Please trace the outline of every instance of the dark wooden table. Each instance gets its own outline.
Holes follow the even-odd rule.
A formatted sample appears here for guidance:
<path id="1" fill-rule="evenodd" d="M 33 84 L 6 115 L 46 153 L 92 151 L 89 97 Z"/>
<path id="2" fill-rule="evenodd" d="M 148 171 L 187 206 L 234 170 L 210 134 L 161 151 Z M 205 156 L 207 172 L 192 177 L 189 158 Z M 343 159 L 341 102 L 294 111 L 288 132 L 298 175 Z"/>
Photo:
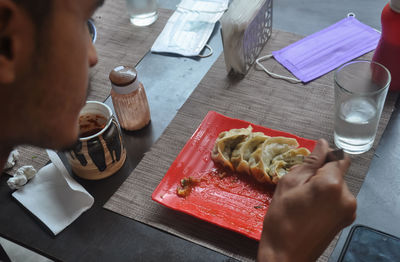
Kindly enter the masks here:
<path id="1" fill-rule="evenodd" d="M 11 197 L 11 191 L 6 184 L 7 177 L 3 175 L 0 179 L 0 236 L 6 238 L 55 260 L 74 261 L 230 261 L 230 258 L 192 243 L 101 208 L 123 182 L 167 126 L 181 106 L 209 69 L 222 51 L 220 33 L 217 27 L 210 41 L 215 53 L 210 59 L 197 60 L 186 58 L 148 54 L 138 63 L 137 68 L 149 97 L 157 106 L 152 107 L 152 121 L 150 126 L 138 132 L 124 132 L 124 141 L 130 157 L 122 169 L 115 175 L 107 179 L 94 182 L 77 179 L 95 198 L 95 205 L 57 236 L 53 237 L 50 232 Z M 380 27 L 380 12 L 386 2 L 385 0 L 339 0 L 334 2 L 327 0 L 282 0 L 274 2 L 274 28 L 305 35 L 321 29 L 345 17 L 349 11 L 355 12 L 360 21 L 376 28 Z M 388 186 L 387 176 L 383 182 L 376 174 L 385 166 L 384 170 L 391 170 L 388 182 L 395 183 L 400 188 L 400 169 L 398 165 L 400 156 L 400 113 L 396 110 L 381 142 L 368 174 L 366 184 L 377 183 L 381 186 Z M 400 216 L 400 199 L 396 194 L 380 196 L 384 199 L 392 199 L 387 205 L 380 205 L 379 212 L 383 212 L 388 208 L 394 209 L 380 223 L 377 216 L 369 216 L 377 207 L 371 205 L 369 190 L 362 187 L 359 197 L 359 221 L 363 223 L 400 236 L 400 231 L 397 221 Z M 179 0 L 160 0 L 161 7 L 174 9 Z M 161 79 L 152 73 L 155 65 L 165 71 L 167 76 Z M 346 236 L 346 229 L 331 260 L 334 262 Z M 110 98 L 105 101 L 111 106 Z"/>

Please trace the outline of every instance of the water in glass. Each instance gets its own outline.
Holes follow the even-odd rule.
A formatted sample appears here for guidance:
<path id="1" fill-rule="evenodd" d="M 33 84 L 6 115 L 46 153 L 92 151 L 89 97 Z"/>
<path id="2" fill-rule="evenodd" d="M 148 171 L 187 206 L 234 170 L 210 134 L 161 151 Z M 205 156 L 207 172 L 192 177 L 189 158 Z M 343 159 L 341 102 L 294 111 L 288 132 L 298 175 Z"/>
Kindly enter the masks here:
<path id="1" fill-rule="evenodd" d="M 370 148 L 374 141 L 380 115 L 377 111 L 376 103 L 371 99 L 361 97 L 357 97 L 343 102 L 337 109 L 340 111 L 335 113 L 335 123 L 334 134 L 335 144 L 344 149 L 349 153 L 355 154 L 364 152 Z"/>
<path id="2" fill-rule="evenodd" d="M 157 7 L 157 0 L 127 0 L 127 7 L 130 18 L 131 23 L 137 26 L 145 26 L 149 25 L 153 23 L 157 20 L 158 16 Z"/>

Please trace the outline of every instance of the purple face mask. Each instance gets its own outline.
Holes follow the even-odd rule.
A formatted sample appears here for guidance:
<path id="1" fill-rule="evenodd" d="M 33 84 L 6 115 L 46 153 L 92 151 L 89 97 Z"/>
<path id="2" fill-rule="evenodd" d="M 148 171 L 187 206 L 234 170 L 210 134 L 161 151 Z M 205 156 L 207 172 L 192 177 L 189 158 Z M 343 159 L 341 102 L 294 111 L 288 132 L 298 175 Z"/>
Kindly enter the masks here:
<path id="1" fill-rule="evenodd" d="M 271 55 L 259 58 L 256 62 L 262 69 L 272 76 L 296 82 L 300 82 L 299 80 L 282 76 L 269 72 L 260 62 L 272 56 L 285 67 L 302 82 L 308 82 L 317 78 L 347 62 L 364 54 L 375 49 L 380 38 L 380 33 L 374 29 L 360 22 L 351 15 L 335 24 L 302 39 L 278 51 L 274 51 Z"/>

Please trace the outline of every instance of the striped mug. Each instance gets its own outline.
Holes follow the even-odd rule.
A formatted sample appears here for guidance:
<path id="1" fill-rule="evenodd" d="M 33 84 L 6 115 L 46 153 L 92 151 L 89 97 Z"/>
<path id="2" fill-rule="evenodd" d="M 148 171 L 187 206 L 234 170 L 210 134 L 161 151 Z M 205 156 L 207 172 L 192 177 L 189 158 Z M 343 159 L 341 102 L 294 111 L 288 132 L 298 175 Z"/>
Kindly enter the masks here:
<path id="1" fill-rule="evenodd" d="M 88 101 L 81 111 L 79 117 L 79 121 L 80 135 L 79 140 L 73 148 L 67 152 L 67 158 L 74 173 L 81 178 L 92 180 L 99 180 L 111 176 L 121 168 L 125 161 L 126 157 L 126 151 L 122 142 L 121 131 L 119 125 L 115 119 L 109 106 L 103 103 L 94 101 Z"/>

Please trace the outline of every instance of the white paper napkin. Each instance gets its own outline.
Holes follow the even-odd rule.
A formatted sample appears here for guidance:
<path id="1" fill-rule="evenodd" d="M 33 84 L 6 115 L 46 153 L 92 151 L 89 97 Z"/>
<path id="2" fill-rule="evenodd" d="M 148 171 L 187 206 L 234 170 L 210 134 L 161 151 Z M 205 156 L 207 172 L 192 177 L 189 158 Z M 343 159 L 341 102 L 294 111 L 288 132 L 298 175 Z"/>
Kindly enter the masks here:
<path id="1" fill-rule="evenodd" d="M 90 208 L 94 202 L 94 198 L 78 183 L 72 178 L 56 152 L 47 149 L 47 152 L 52 163 L 40 169 L 34 178 L 26 185 L 22 188 L 14 192 L 12 196 L 17 200 L 48 227 L 56 236 L 59 233 L 69 225 L 84 212 Z"/>

